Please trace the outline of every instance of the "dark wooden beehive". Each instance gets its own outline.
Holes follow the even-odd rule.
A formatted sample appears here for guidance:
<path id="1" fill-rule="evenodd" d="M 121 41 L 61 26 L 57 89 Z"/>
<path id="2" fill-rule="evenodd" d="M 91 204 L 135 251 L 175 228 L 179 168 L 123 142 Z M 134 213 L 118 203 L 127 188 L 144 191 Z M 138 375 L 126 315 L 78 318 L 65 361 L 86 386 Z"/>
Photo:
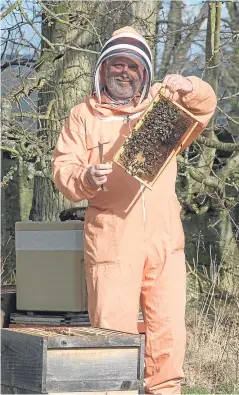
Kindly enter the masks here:
<path id="1" fill-rule="evenodd" d="M 200 121 L 195 116 L 177 103 L 170 101 L 160 90 L 159 92 L 146 111 L 141 119 L 136 122 L 135 126 L 130 135 L 125 141 L 114 157 L 114 162 L 124 168 L 126 172 L 151 189 L 154 183 L 170 161 L 179 151 L 182 145 L 189 137 Z"/>
<path id="2" fill-rule="evenodd" d="M 94 328 L 79 328 L 60 330 L 51 330 L 32 328 L 19 328 L 17 329 L 2 329 L 2 393 L 35 393 L 44 394 L 59 393 L 63 394 L 73 392 L 77 394 L 84 392 L 91 394 L 95 392 L 104 394 L 113 391 L 127 393 L 143 393 L 144 353 L 144 336 Z"/>

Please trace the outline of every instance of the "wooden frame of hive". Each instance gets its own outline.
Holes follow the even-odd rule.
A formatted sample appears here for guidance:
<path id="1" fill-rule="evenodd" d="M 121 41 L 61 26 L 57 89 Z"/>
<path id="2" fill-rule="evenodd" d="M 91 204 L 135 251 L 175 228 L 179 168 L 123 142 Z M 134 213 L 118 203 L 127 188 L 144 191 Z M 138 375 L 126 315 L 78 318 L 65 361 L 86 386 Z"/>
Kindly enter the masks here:
<path id="1" fill-rule="evenodd" d="M 51 395 L 62 394 L 74 394 L 103 395 L 120 393 L 129 395 L 136 394 L 144 394 L 144 358 L 145 336 L 97 328 L 78 328 L 53 329 L 43 328 L 20 328 L 2 329 L 2 367 L 1 388 L 3 393 L 20 394 L 47 394 Z"/>
<path id="2" fill-rule="evenodd" d="M 152 190 L 153 185 L 160 175 L 165 169 L 170 162 L 179 152 L 194 130 L 198 125 L 200 123 L 199 119 L 186 109 L 176 102 L 170 100 L 163 92 L 162 94 L 162 89 L 160 89 L 153 101 L 150 104 L 148 108 L 144 113 L 142 117 L 136 122 L 133 129 L 125 141 L 120 148 L 116 153 L 113 158 L 113 162 L 115 163 L 124 169 L 126 173 L 130 175 L 151 190 Z M 132 175 L 120 161 L 120 157 L 124 150 L 124 144 L 130 137 L 133 133 L 137 133 L 141 127 L 144 123 L 145 119 L 151 111 L 156 103 L 163 99 L 165 99 L 175 106 L 181 111 L 191 118 L 193 120 L 193 124 L 187 129 L 183 135 L 174 146 L 171 152 L 167 158 L 163 165 L 155 176 L 152 181 L 146 182 L 146 176 L 143 180 L 139 176 Z"/>

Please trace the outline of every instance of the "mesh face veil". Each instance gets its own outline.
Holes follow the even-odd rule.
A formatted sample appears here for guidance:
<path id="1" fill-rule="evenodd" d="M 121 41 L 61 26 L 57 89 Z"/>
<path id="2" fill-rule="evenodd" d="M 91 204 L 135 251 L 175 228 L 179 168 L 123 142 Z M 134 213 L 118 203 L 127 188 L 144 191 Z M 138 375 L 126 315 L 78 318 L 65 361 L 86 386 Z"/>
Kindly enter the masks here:
<path id="1" fill-rule="evenodd" d="M 135 58 L 140 61 L 143 66 L 145 71 L 144 74 L 143 88 L 142 90 L 140 99 L 138 105 L 147 97 L 149 89 L 151 84 L 152 78 L 152 56 L 150 48 L 144 39 L 135 31 L 135 33 L 128 32 L 124 32 L 116 34 L 107 41 L 102 49 L 101 53 L 96 65 L 94 73 L 93 82 L 93 92 L 97 97 L 100 104 L 101 102 L 101 91 L 103 87 L 100 81 L 100 71 L 102 63 L 106 60 L 113 56 L 119 55 L 123 55 L 128 56 Z"/>

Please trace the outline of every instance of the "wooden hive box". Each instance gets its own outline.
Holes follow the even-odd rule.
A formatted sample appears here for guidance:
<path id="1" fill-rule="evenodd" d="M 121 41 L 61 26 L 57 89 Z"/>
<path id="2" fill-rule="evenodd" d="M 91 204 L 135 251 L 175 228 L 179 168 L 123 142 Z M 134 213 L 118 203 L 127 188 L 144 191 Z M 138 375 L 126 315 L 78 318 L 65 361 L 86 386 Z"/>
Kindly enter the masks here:
<path id="1" fill-rule="evenodd" d="M 125 171 L 150 189 L 152 189 L 155 182 L 170 162 L 179 152 L 183 144 L 185 143 L 199 123 L 199 120 L 187 110 L 176 102 L 169 100 L 160 90 L 143 115 L 136 123 L 132 131 L 123 144 L 114 156 L 113 161 L 120 166 L 125 169 Z"/>
<path id="2" fill-rule="evenodd" d="M 77 394 L 83 393 L 110 393 L 114 394 L 121 392 L 131 394 L 144 393 L 144 336 L 95 328 L 81 328 L 67 329 L 63 332 L 62 331 L 32 328 L 2 329 L 2 393 L 33 393 L 44 394 L 58 393 L 65 394 L 73 392 Z"/>
<path id="3" fill-rule="evenodd" d="M 16 294 L 17 310 L 29 311 L 74 312 L 82 312 L 87 311 L 88 300 L 85 276 L 84 259 L 84 222 L 77 220 L 64 221 L 66 222 L 54 221 L 30 221 L 16 222 L 15 226 L 16 246 Z"/>

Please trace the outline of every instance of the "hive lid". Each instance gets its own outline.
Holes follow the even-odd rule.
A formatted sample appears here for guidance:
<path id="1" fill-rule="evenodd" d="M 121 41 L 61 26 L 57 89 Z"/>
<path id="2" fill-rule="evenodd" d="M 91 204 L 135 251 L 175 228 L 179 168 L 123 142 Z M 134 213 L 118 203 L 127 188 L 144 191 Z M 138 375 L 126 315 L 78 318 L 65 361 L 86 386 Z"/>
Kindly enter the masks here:
<path id="1" fill-rule="evenodd" d="M 18 231 L 47 231 L 56 230 L 54 231 L 60 230 L 58 231 L 65 230 L 84 230 L 84 221 L 76 220 L 71 220 L 67 221 L 63 221 L 65 222 L 57 221 L 30 221 L 16 222 L 15 225 L 15 230 Z"/>

